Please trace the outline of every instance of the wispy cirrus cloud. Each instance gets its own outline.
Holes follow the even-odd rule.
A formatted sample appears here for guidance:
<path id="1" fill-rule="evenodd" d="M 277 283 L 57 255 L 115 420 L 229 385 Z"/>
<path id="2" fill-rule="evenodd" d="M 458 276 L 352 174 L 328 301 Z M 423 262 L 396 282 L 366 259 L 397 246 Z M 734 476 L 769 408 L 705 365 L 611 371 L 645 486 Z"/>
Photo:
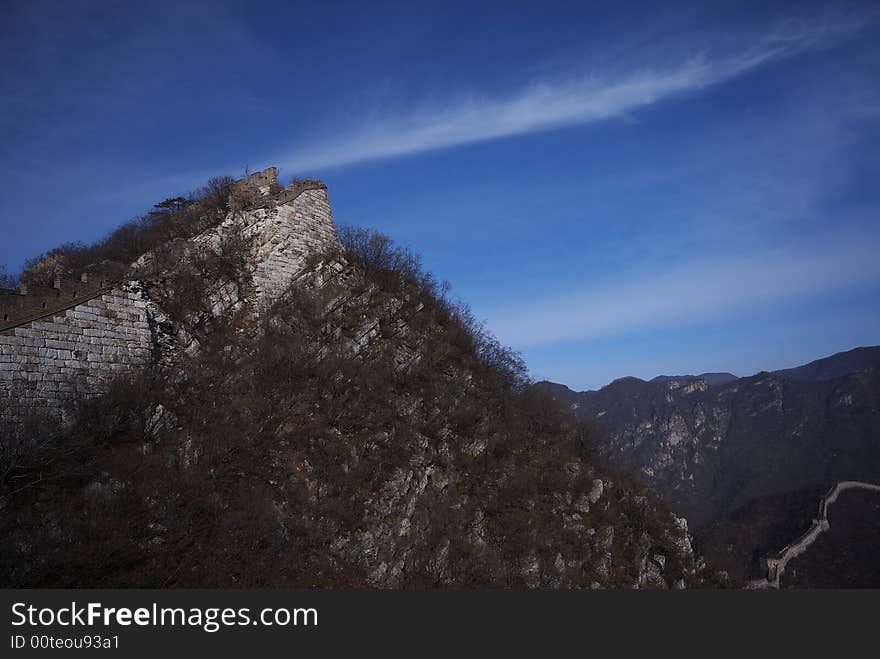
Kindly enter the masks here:
<path id="1" fill-rule="evenodd" d="M 826 236 L 815 237 L 808 244 L 790 245 L 784 250 L 767 250 L 742 257 L 677 263 L 665 269 L 630 276 L 618 275 L 595 286 L 558 297 L 519 301 L 487 312 L 489 324 L 503 341 L 519 349 L 575 341 L 585 341 L 722 320 L 745 312 L 764 309 L 771 305 L 796 301 L 862 284 L 877 283 L 880 279 L 880 268 L 876 256 L 880 249 L 880 243 L 874 235 Z"/>
<path id="2" fill-rule="evenodd" d="M 704 51 L 671 66 L 642 68 L 631 74 L 608 78 L 595 73 L 550 81 L 536 82 L 505 98 L 471 97 L 410 112 L 372 118 L 336 137 L 314 143 L 278 159 L 288 171 L 297 172 L 322 169 L 370 160 L 402 156 L 567 126 L 590 123 L 621 116 L 677 96 L 722 83 L 772 62 L 816 47 L 852 32 L 861 25 L 857 20 L 832 24 L 787 23 L 762 38 L 754 39 L 740 53 L 719 55 Z"/>

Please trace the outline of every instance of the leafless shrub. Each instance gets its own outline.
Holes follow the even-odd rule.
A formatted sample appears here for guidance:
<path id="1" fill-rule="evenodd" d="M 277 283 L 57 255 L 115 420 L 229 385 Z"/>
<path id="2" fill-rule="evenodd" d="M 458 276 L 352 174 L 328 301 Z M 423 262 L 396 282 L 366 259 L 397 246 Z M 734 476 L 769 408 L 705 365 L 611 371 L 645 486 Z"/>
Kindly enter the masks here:
<path id="1" fill-rule="evenodd" d="M 347 257 L 358 266 L 360 281 L 314 290 L 293 287 L 253 322 L 233 320 L 204 333 L 201 349 L 178 380 L 140 381 L 83 404 L 73 427 L 40 437 L 38 448 L 12 452 L 0 461 L 8 472 L 32 477 L 58 450 L 73 451 L 48 472 L 59 476 L 6 496 L 5 515 L 0 517 L 0 577 L 6 585 L 267 586 L 364 586 L 367 582 L 365 560 L 355 548 L 360 533 L 380 528 L 385 497 L 428 465 L 447 480 L 442 488 L 429 485 L 415 501 L 409 535 L 394 537 L 407 556 L 404 587 L 517 587 L 561 579 L 557 564 L 561 556 L 566 584 L 631 585 L 645 532 L 668 557 L 660 504 L 624 478 L 607 479 L 602 500 L 580 516 L 583 525 L 600 530 L 614 525 L 613 563 L 608 581 L 598 575 L 584 537 L 561 521 L 565 508 L 590 493 L 597 472 L 586 456 L 598 430 L 577 423 L 572 413 L 529 384 L 521 358 L 498 343 L 464 306 L 453 303 L 414 258 L 385 239 L 360 233 L 346 239 Z M 213 264 L 196 259 L 166 283 L 171 297 L 162 303 L 182 315 L 205 313 L 200 283 L 237 275 L 239 260 L 234 254 Z M 381 331 L 371 345 L 355 353 L 348 344 L 370 318 L 385 328 L 404 320 L 419 361 L 410 368 L 395 368 L 394 354 L 403 339 Z M 159 403 L 173 411 L 175 426 L 159 441 L 145 435 L 145 418 Z M 198 290 L 192 301 L 183 297 L 184 290 Z"/>
<path id="2" fill-rule="evenodd" d="M 50 286 L 55 273 L 60 270 L 67 277 L 77 277 L 86 272 L 96 277 L 109 279 L 116 277 L 141 255 L 170 240 L 192 237 L 219 223 L 229 210 L 228 199 L 233 179 L 225 176 L 210 179 L 206 186 L 192 192 L 185 198 L 178 197 L 160 202 L 148 213 L 122 225 L 100 240 L 90 245 L 79 242 L 66 243 L 26 262 L 22 278 L 34 283 Z"/>
<path id="3" fill-rule="evenodd" d="M 212 308 L 215 303 L 224 304 L 222 296 L 234 295 L 242 296 L 250 282 L 250 271 L 248 263 L 250 248 L 248 241 L 238 233 L 219 234 L 216 244 L 194 246 L 190 243 L 176 242 L 167 243 L 153 253 L 151 272 L 146 275 L 159 281 L 153 289 L 156 300 L 168 316 L 202 339 L 206 329 L 204 323 L 224 320 L 223 315 L 233 313 L 232 308 L 223 308 L 220 319 Z"/>
<path id="4" fill-rule="evenodd" d="M 477 320 L 468 306 L 448 299 L 448 283 L 439 284 L 431 273 L 424 271 L 420 257 L 393 242 L 388 236 L 368 229 L 342 226 L 338 233 L 346 257 L 363 271 L 365 278 L 383 289 L 401 293 L 414 302 L 430 306 L 428 313 L 422 314 L 422 318 L 435 316 L 444 327 L 448 341 L 463 353 L 475 356 L 480 366 L 499 375 L 509 385 L 520 389 L 529 383 L 527 370 L 520 355 L 500 343 L 484 325 Z"/>
<path id="5" fill-rule="evenodd" d="M 248 186 L 231 186 L 228 198 L 228 209 L 233 212 L 237 212 L 249 210 L 260 207 L 265 201 L 265 197 L 258 189 Z"/>

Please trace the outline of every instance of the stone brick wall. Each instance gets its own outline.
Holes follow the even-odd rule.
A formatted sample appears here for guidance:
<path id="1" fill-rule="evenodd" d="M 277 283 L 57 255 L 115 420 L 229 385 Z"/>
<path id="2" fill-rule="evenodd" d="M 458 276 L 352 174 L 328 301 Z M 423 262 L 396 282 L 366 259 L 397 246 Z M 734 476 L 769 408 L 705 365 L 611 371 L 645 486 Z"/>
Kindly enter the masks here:
<path id="1" fill-rule="evenodd" d="M 267 210 L 262 222 L 261 234 L 255 258 L 257 265 L 253 274 L 257 297 L 262 300 L 269 300 L 283 292 L 303 269 L 309 256 L 339 245 L 333 221 L 326 189 L 309 189 L 301 192 L 292 202 Z"/>
<path id="2" fill-rule="evenodd" d="M 234 183 L 233 188 L 233 192 L 242 192 L 249 188 L 256 189 L 264 189 L 266 193 L 278 186 L 277 175 L 277 169 L 274 167 L 270 167 L 262 171 L 251 173 L 246 179 L 242 179 Z"/>
<path id="3" fill-rule="evenodd" d="M 74 398 L 101 393 L 122 371 L 164 361 L 169 351 L 191 349 L 182 330 L 173 341 L 159 328 L 167 325 L 165 314 L 149 299 L 146 287 L 132 281 L 72 307 L 8 329 L 0 325 L 0 423 L 20 420 L 31 410 L 59 412 Z M 218 300 L 211 300 L 217 315 L 239 309 L 247 300 L 257 312 L 261 304 L 270 302 L 302 275 L 310 256 L 339 247 L 326 188 L 320 181 L 294 181 L 289 188 L 269 190 L 276 184 L 274 168 L 253 174 L 243 185 L 259 186 L 260 208 L 231 212 L 222 224 L 192 239 L 193 247 L 208 249 L 226 233 L 237 233 L 248 239 L 253 291 L 242 291 L 230 282 L 212 282 Z M 138 263 L 150 259 L 147 254 Z"/>
<path id="4" fill-rule="evenodd" d="M 209 245 L 223 234 L 238 233 L 248 240 L 252 250 L 251 257 L 253 282 L 257 301 L 267 303 L 282 293 L 302 272 L 310 256 L 339 246 L 326 187 L 318 182 L 309 182 L 313 187 L 301 188 L 302 182 L 294 181 L 289 188 L 274 196 L 268 196 L 263 207 L 231 214 L 218 228 L 198 237 L 195 241 Z"/>
<path id="5" fill-rule="evenodd" d="M 93 395 L 105 390 L 107 386 L 122 370 L 148 365 L 153 357 L 154 343 L 150 327 L 149 304 L 136 293 L 119 288 L 55 315 L 0 333 L 0 422 L 20 420 L 31 411 L 46 412 L 61 412 L 65 404 L 76 397 Z"/>

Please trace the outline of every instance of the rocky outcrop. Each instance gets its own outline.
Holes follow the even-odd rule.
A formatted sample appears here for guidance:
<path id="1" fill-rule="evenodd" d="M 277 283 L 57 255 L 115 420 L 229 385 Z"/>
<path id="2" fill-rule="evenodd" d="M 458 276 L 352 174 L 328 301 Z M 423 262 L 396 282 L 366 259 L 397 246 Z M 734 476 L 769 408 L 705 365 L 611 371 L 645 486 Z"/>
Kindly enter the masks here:
<path id="1" fill-rule="evenodd" d="M 81 347 L 34 345 L 37 360 L 62 360 L 64 367 L 83 371 L 91 388 L 64 392 L 80 404 L 69 424 L 50 424 L 36 442 L 18 432 L 13 451 L 0 452 L 0 561 L 0 576 L 6 585 L 430 587 L 679 588 L 701 583 L 701 567 L 693 552 L 687 524 L 638 483 L 593 463 L 577 446 L 579 427 L 574 417 L 529 386 L 519 359 L 492 339 L 401 251 L 378 265 L 353 248 L 341 255 L 324 187 L 312 180 L 281 190 L 271 170 L 236 186 L 226 219 L 201 234 L 151 251 L 133 265 L 130 283 L 58 315 L 56 321 L 15 327 L 9 352 L 18 379 L 6 388 L 10 400 L 21 400 L 22 383 L 56 365 L 47 361 L 21 362 L 23 340 L 48 342 L 50 332 L 80 336 Z M 108 386 L 115 376 L 149 365 L 153 376 Z M 93 556 L 115 557 L 95 569 Z"/>
<path id="2" fill-rule="evenodd" d="M 598 421 L 608 434 L 595 448 L 611 463 L 636 475 L 659 490 L 674 510 L 698 526 L 730 512 L 757 497 L 813 487 L 828 487 L 842 479 L 879 480 L 880 472 L 880 370 L 869 368 L 831 379 L 812 380 L 790 379 L 783 373 L 763 373 L 715 387 L 699 379 L 646 382 L 631 377 L 617 381 L 598 391 L 577 393 L 557 385 L 547 385 L 556 397 L 576 407 L 576 414 Z"/>

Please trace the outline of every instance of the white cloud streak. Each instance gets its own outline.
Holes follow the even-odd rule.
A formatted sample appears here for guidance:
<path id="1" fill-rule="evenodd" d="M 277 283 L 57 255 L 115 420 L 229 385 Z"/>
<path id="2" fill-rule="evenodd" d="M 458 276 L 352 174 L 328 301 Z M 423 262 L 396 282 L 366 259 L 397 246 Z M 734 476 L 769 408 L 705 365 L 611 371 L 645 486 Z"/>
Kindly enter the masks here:
<path id="1" fill-rule="evenodd" d="M 660 69 L 649 69 L 613 80 L 586 75 L 572 80 L 536 83 L 505 99 L 471 98 L 439 108 L 417 111 L 406 115 L 372 120 L 342 136 L 303 148 L 291 156 L 278 159 L 287 171 L 302 172 L 319 170 L 369 160 L 401 156 L 561 127 L 600 121 L 621 116 L 681 94 L 712 86 L 758 68 L 766 63 L 802 52 L 852 29 L 852 25 L 830 27 L 822 25 L 814 28 L 775 34 L 759 41 L 757 46 L 735 56 L 713 57 L 705 53 L 693 57 L 677 66 Z"/>
<path id="2" fill-rule="evenodd" d="M 880 281 L 880 265 L 877 260 L 880 244 L 876 239 L 864 236 L 859 239 L 841 240 L 821 240 L 807 249 L 766 252 L 724 261 L 703 261 L 679 264 L 667 270 L 606 282 L 596 287 L 548 300 L 518 301 L 488 314 L 488 323 L 502 341 L 519 349 L 572 341 L 582 341 L 721 320 L 735 315 L 842 289 L 848 286 Z"/>

